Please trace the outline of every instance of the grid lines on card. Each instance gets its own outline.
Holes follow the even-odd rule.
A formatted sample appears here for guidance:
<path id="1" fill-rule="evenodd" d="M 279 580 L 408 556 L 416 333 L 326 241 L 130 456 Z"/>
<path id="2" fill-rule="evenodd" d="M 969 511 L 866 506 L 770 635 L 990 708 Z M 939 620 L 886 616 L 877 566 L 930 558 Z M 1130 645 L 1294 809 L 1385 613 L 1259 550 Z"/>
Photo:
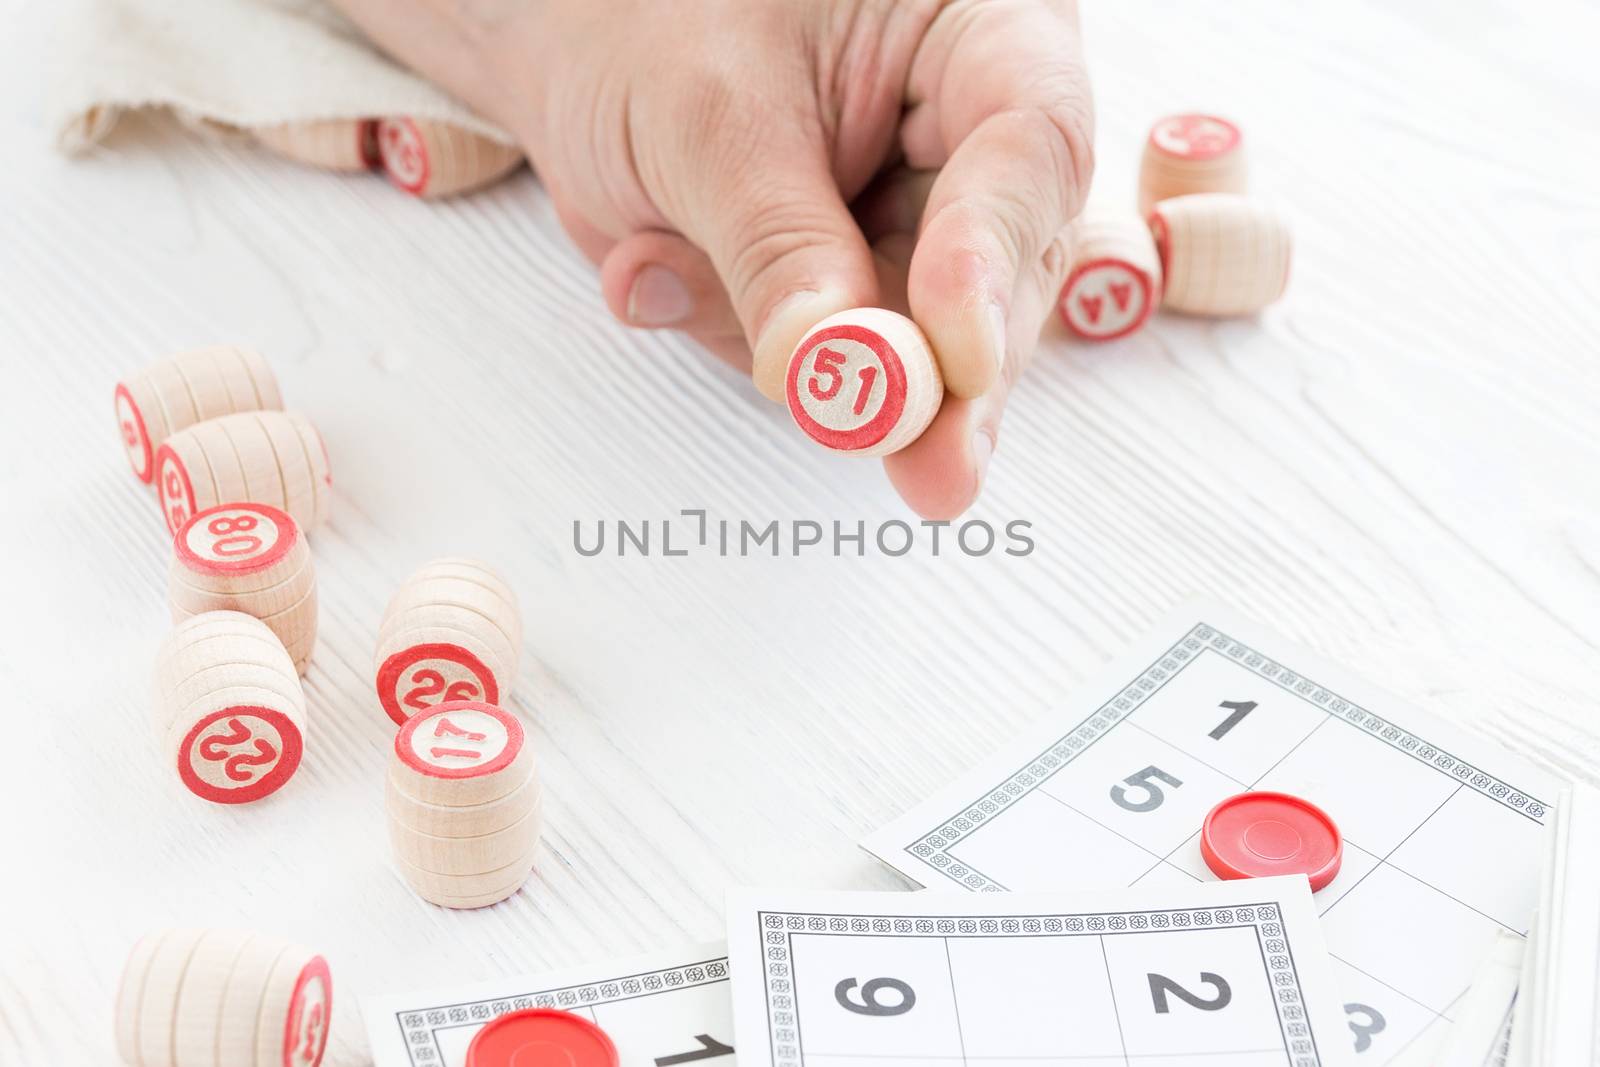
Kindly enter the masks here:
<path id="1" fill-rule="evenodd" d="M 444 1061 L 437 1037 L 441 1031 L 466 1026 L 478 1027 L 510 1011 L 539 1007 L 573 1011 L 728 981 L 727 957 L 719 957 L 667 968 L 661 968 L 604 980 L 531 991 L 521 994 L 407 1010 L 396 1013 L 396 1022 L 400 1026 L 412 1067 L 432 1067 Z"/>
<path id="2" fill-rule="evenodd" d="M 1319 1067 L 1323 1062 L 1278 904 L 1262 902 L 1209 908 L 1163 909 L 1079 913 L 964 916 L 862 915 L 783 911 L 757 911 L 765 972 L 763 976 L 772 1067 L 804 1067 L 806 1052 L 803 1046 L 794 938 L 799 937 L 921 937 L 943 941 L 947 963 L 950 943 L 957 939 L 1092 938 L 1099 942 L 1103 956 L 1106 939 L 1130 934 L 1241 929 L 1253 932 L 1273 998 L 1283 1061 L 1291 1067 Z M 1011 1058 L 1023 1065 L 1032 1057 L 985 1055 L 984 1062 Z M 954 1065 L 966 1062 L 964 1044 L 960 1055 L 946 1056 Z M 949 974 L 954 994 L 954 969 Z"/>
<path id="3" fill-rule="evenodd" d="M 1287 693 L 1328 715 L 1328 720 L 1355 729 L 1535 823 L 1542 824 L 1548 804 L 1307 677 L 1289 669 L 1245 643 L 1208 624 L 1199 622 L 1110 699 L 997 785 L 903 847 L 904 851 L 966 889 L 984 892 L 1004 891 L 1005 885 L 949 854 L 949 850 L 1069 765 L 1206 652 L 1222 655 Z"/>

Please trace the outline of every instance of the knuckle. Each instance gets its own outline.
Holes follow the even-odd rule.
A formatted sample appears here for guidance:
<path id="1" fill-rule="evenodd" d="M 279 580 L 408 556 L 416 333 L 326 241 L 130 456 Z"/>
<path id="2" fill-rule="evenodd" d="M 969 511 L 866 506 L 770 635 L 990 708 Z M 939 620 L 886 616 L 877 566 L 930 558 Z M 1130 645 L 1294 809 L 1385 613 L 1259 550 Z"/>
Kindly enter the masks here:
<path id="1" fill-rule="evenodd" d="M 733 246 L 726 258 L 729 291 L 748 298 L 770 304 L 783 296 L 784 277 L 800 258 L 817 251 L 837 246 L 841 242 L 838 230 L 814 205 L 799 197 L 772 199 L 750 205 L 728 230 Z M 762 314 L 769 309 L 763 307 L 747 309 Z"/>
<path id="2" fill-rule="evenodd" d="M 1072 259 L 1069 243 L 1070 239 L 1069 231 L 1063 229 L 1045 246 L 1040 257 L 1040 267 L 1045 279 L 1045 288 L 1047 292 L 1058 292 L 1065 283 Z"/>
<path id="3" fill-rule="evenodd" d="M 1095 168 L 1094 137 L 1094 108 L 1085 80 L 1075 79 L 1040 112 L 1051 128 L 1050 144 L 1057 153 L 1056 171 L 1070 180 L 1071 188 L 1061 191 L 1073 200 L 1067 207 L 1068 216 L 1075 214 L 1090 186 Z"/>

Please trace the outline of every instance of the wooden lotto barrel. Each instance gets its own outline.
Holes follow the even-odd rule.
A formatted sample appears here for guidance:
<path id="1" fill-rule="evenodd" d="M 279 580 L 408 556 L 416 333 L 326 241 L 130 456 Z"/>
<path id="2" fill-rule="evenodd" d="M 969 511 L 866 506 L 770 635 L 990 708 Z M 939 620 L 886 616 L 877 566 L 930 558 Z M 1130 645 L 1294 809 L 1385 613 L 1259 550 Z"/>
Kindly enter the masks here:
<path id="1" fill-rule="evenodd" d="M 524 156 L 519 148 L 446 123 L 410 117 L 394 117 L 381 120 L 378 125 L 377 142 L 382 166 L 395 185 L 414 195 L 425 198 L 438 198 L 466 192 L 491 184 L 508 174 L 523 162 Z"/>
<path id="2" fill-rule="evenodd" d="M 156 458 L 158 500 L 170 531 L 175 533 L 196 513 L 226 503 L 254 502 L 268 505 L 286 512 L 304 532 L 313 529 L 327 518 L 331 503 L 332 481 L 324 442 L 314 426 L 300 415 L 279 411 L 260 411 L 225 416 L 200 423 L 170 437 L 159 449 Z"/>
<path id="3" fill-rule="evenodd" d="M 1286 219 L 1270 207 L 1248 198 L 1229 194 L 1206 194 L 1176 198 L 1156 204 L 1149 223 L 1161 258 L 1164 276 L 1163 307 L 1196 315 L 1226 317 L 1252 314 L 1279 299 L 1286 289 L 1292 256 L 1292 236 Z"/>
<path id="4" fill-rule="evenodd" d="M 332 1003 L 332 976 L 324 958 L 310 949 L 261 934 L 231 929 L 166 929 L 151 932 L 134 945 L 121 974 L 114 1014 L 115 1043 L 121 1060 L 135 1067 L 195 1067 L 202 1064 L 232 1067 L 318 1067 L 326 1047 Z"/>
<path id="5" fill-rule="evenodd" d="M 1089 340 L 1111 340 L 1129 335 L 1142 328 L 1161 301 L 1162 272 L 1159 254 L 1148 225 L 1137 216 L 1097 213 L 1082 215 L 1072 226 L 1073 264 L 1059 299 L 1059 311 L 1066 325 L 1080 337 Z"/>
<path id="6" fill-rule="evenodd" d="M 157 451 L 169 437 L 207 419 L 239 412 L 282 409 L 282 398 L 276 378 L 264 358 L 252 350 L 235 346 L 211 346 L 169 356 L 120 381 L 114 389 L 114 403 L 119 433 L 135 476 L 146 483 L 154 480 Z"/>
<path id="7" fill-rule="evenodd" d="M 329 119 L 315 121 L 288 123 L 254 128 L 251 132 L 259 143 L 282 156 L 307 165 L 338 171 L 355 172 L 370 170 L 378 163 L 376 119 Z"/>
<path id="8" fill-rule="evenodd" d="M 397 733 L 385 791 L 390 837 L 396 864 L 403 878 L 426 901 L 449 908 L 473 908 L 496 903 L 517 891 L 531 873 L 541 824 L 540 788 L 533 753 L 519 719 L 503 709 L 478 701 L 449 701 L 409 718 Z"/>
<path id="9" fill-rule="evenodd" d="M 885 308 L 864 307 L 843 311 L 819 321 L 799 343 L 789 361 L 785 379 L 785 398 L 793 421 L 808 437 L 829 449 L 861 456 L 882 456 L 901 450 L 920 437 L 935 417 L 944 398 L 944 381 L 928 340 L 913 320 Z"/>
<path id="10" fill-rule="evenodd" d="M 404 723 L 409 716 L 446 700 L 477 700 L 492 704 L 505 704 L 517 674 L 522 638 L 522 625 L 514 593 L 494 569 L 473 559 L 448 558 L 431 561 L 406 579 L 391 599 L 381 623 L 374 664 L 375 684 L 380 704 L 393 722 Z"/>
<path id="11" fill-rule="evenodd" d="M 274 633 L 260 620 L 238 611 L 213 611 L 195 615 L 174 626 L 157 653 L 152 715 L 165 760 L 188 790 L 203 799 L 220 804 L 248 803 L 269 796 L 286 784 L 299 767 L 305 744 L 307 716 L 304 694 L 293 661 Z"/>
<path id="12" fill-rule="evenodd" d="M 1238 127 L 1227 119 L 1207 114 L 1179 114 L 1162 118 L 1153 125 L 1144 147 L 1139 176 L 1139 211 L 1147 217 L 1157 202 L 1177 197 L 1205 193 L 1244 193 L 1248 187 L 1248 169 L 1242 134 Z"/>
<path id="13" fill-rule="evenodd" d="M 226 503 L 194 514 L 176 533 L 168 583 L 171 612 L 174 623 L 204 612 L 222 610 L 244 612 L 262 621 L 281 640 L 298 673 L 304 674 L 315 644 L 318 617 L 316 578 L 308 543 L 292 518 L 286 512 L 263 503 Z"/>

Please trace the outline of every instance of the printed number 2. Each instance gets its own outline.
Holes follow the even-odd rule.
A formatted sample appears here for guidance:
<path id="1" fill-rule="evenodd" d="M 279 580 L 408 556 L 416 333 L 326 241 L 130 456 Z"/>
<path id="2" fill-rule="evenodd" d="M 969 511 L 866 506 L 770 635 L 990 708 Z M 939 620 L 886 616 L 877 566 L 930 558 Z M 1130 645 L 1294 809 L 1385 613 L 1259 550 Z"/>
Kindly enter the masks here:
<path id="1" fill-rule="evenodd" d="M 1165 1014 L 1170 1010 L 1168 999 L 1169 994 L 1189 1005 L 1203 1011 L 1217 1011 L 1227 1006 L 1231 1000 L 1231 987 L 1221 976 L 1211 972 L 1200 972 L 1200 981 L 1215 988 L 1217 994 L 1209 999 L 1188 991 L 1169 978 L 1156 973 L 1147 973 L 1153 1007 L 1156 1013 Z"/>
<path id="2" fill-rule="evenodd" d="M 1148 812 L 1159 808 L 1165 799 L 1163 790 L 1150 779 L 1157 779 L 1175 788 L 1182 786 L 1182 782 L 1156 767 L 1150 766 L 1122 780 L 1126 785 L 1113 785 L 1110 790 L 1111 799 L 1119 806 L 1133 812 Z M 1143 790 L 1147 796 L 1141 800 L 1129 800 L 1125 786 Z"/>
<path id="3" fill-rule="evenodd" d="M 1225 701 L 1220 703 L 1219 707 L 1230 710 L 1231 714 L 1209 732 L 1209 737 L 1216 740 L 1220 740 L 1250 713 L 1256 709 L 1258 703 L 1251 701 L 1239 702 Z"/>
<path id="4" fill-rule="evenodd" d="M 847 977 L 836 984 L 835 997 L 840 1006 L 853 1013 L 872 1016 L 893 1016 L 906 1013 L 914 1007 L 916 999 L 914 991 L 909 984 L 894 978 L 877 978 L 868 981 L 859 988 L 860 1002 L 850 999 L 849 993 L 857 987 L 857 979 Z M 894 1004 L 881 1004 L 876 995 L 884 988 L 894 989 L 900 996 L 899 1002 Z"/>
<path id="5" fill-rule="evenodd" d="M 706 1034 L 696 1034 L 695 1038 L 703 1047 L 690 1052 L 660 1057 L 654 1060 L 655 1067 L 667 1067 L 734 1054 L 734 1048 L 718 1041 Z"/>
<path id="6" fill-rule="evenodd" d="M 1362 1054 L 1372 1046 L 1372 1036 L 1381 1032 L 1386 1028 L 1386 1020 L 1382 1014 L 1370 1006 L 1357 1002 L 1344 1004 L 1344 1009 L 1347 1015 L 1362 1015 L 1366 1017 L 1366 1024 L 1360 1024 L 1353 1018 L 1348 1020 L 1347 1024 L 1355 1035 L 1355 1051 Z"/>

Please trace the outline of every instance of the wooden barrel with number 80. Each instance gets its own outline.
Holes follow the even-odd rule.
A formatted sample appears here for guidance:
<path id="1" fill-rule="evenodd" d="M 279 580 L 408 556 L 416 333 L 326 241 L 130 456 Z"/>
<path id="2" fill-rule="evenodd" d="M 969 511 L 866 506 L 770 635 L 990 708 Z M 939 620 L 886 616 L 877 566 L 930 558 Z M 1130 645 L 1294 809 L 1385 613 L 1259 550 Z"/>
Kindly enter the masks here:
<path id="1" fill-rule="evenodd" d="M 317 599 L 315 574 L 307 541 L 290 515 L 270 505 L 242 502 L 219 505 L 193 515 L 174 536 L 174 551 L 169 571 L 169 599 L 174 623 L 206 611 L 227 610 L 244 612 L 261 620 L 282 641 L 298 672 L 304 674 L 314 646 L 317 628 Z"/>

